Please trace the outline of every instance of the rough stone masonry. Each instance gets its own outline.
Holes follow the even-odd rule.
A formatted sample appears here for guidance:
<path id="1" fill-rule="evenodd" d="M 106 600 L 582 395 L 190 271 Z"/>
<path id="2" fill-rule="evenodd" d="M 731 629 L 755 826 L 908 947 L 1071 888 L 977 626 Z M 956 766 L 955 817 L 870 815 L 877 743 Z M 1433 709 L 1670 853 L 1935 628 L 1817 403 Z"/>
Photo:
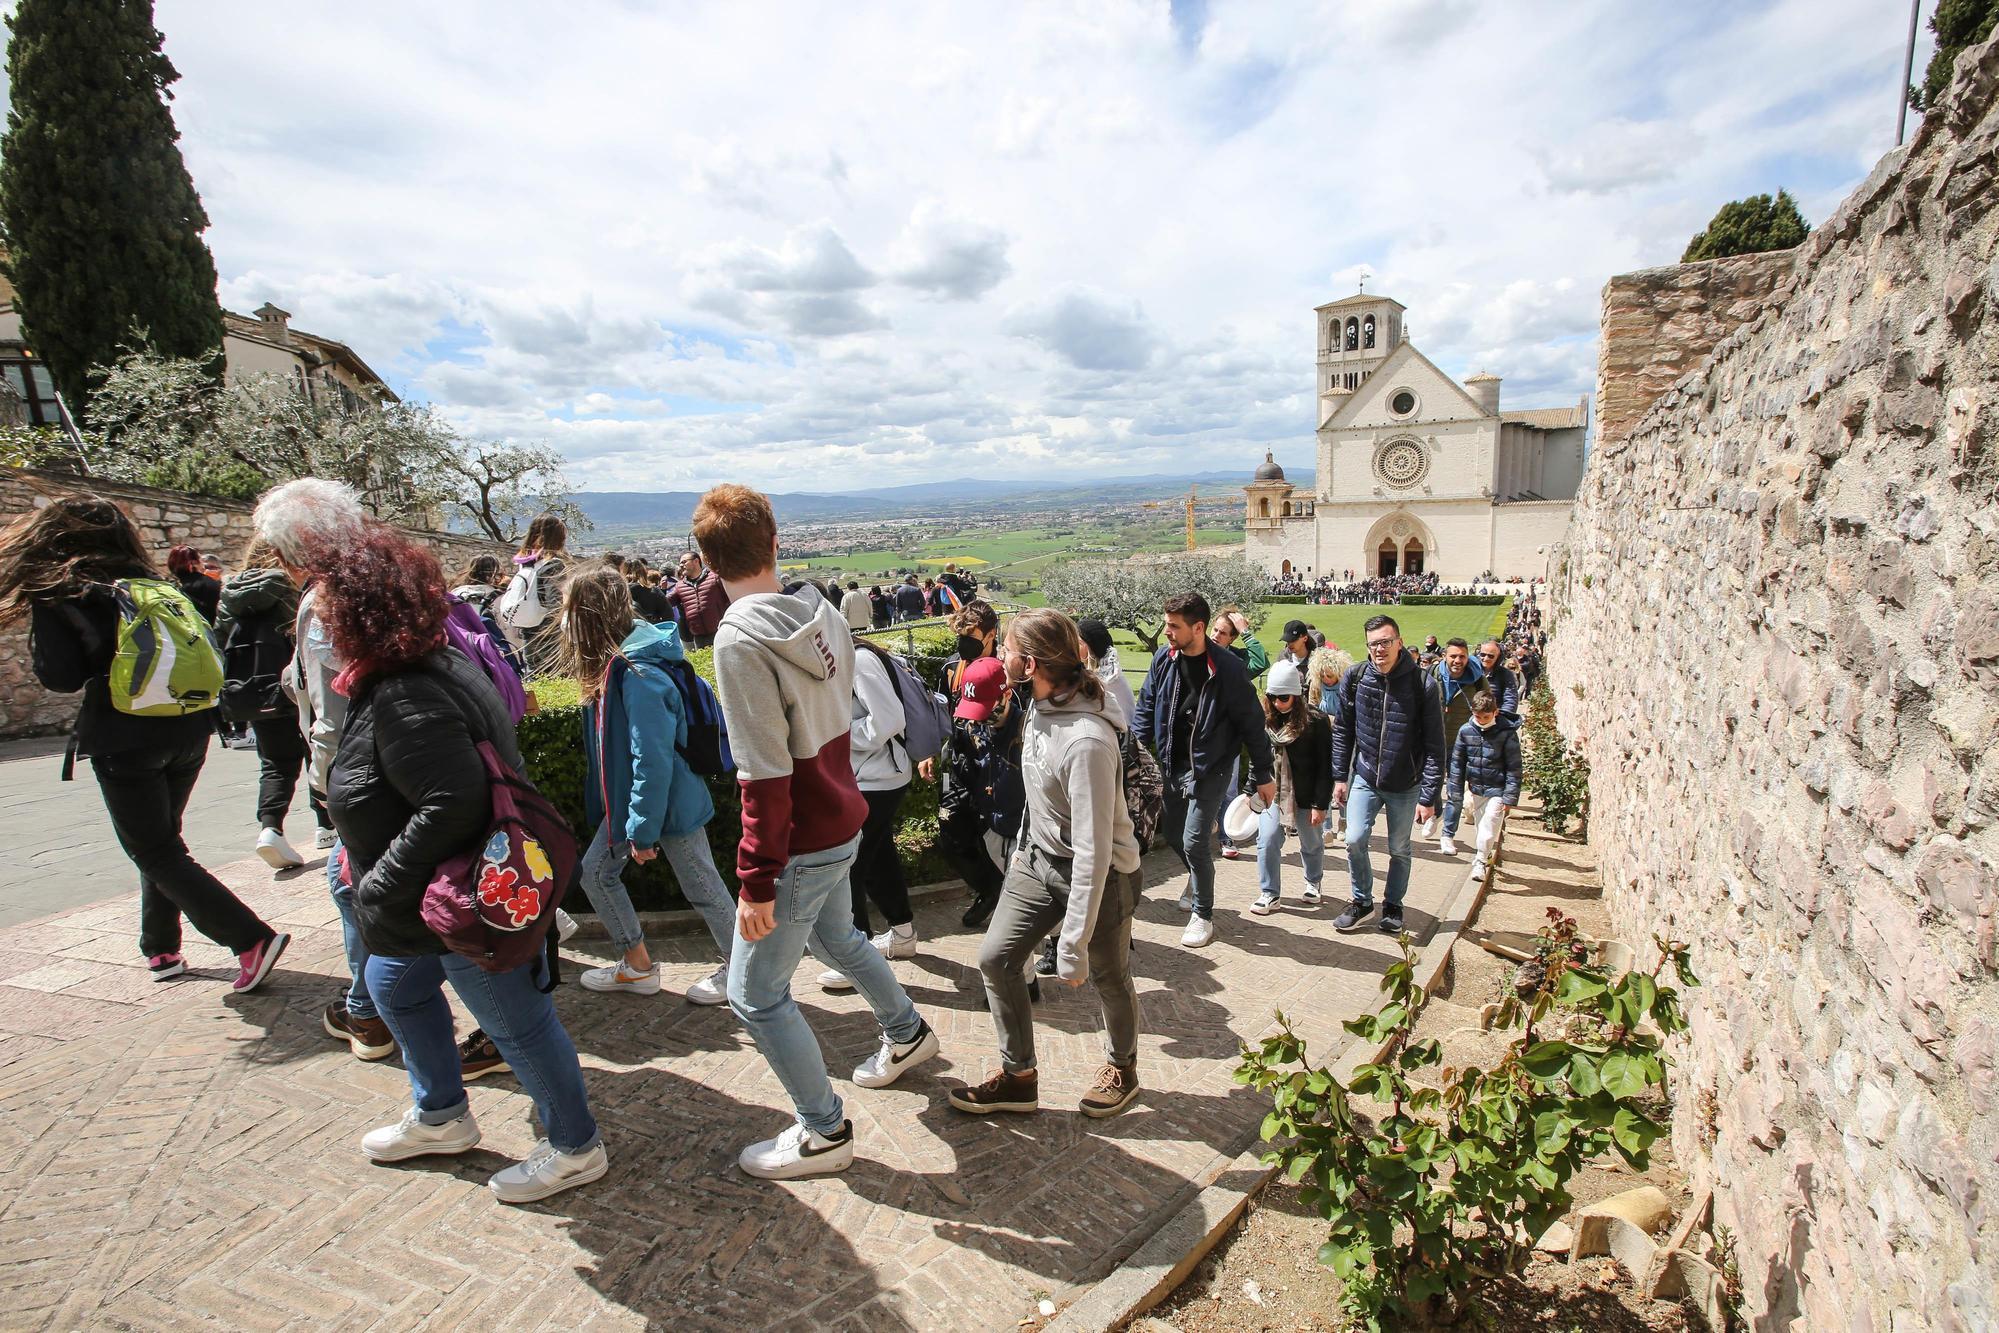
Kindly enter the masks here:
<path id="1" fill-rule="evenodd" d="M 1615 920 L 1634 942 L 1657 932 L 1690 940 L 1702 979 L 1675 1079 L 1675 1146 L 1715 1184 L 1717 1219 L 1734 1229 L 1748 1315 L 1756 1328 L 1889 1330 L 1999 1327 L 1999 809 L 1999 123 L 1999 41 L 1963 54 L 1951 96 L 1795 254 L 1788 294 L 1777 289 L 1624 432 L 1606 432 L 1590 464 L 1565 548 L 1555 558 L 1552 676 L 1561 721 L 1591 762 L 1592 827 Z M 1617 381 L 1677 354 L 1668 321 L 1606 324 L 1606 378 Z"/>

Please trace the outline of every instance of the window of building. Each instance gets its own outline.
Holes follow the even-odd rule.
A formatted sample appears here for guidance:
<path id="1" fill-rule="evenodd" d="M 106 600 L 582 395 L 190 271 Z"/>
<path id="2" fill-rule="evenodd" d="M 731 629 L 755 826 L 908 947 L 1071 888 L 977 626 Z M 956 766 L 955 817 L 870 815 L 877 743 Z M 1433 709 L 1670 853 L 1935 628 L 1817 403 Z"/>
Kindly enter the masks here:
<path id="1" fill-rule="evenodd" d="M 1359 327 L 1357 319 L 1350 316 L 1345 323 L 1345 331 L 1344 348 L 1348 351 L 1358 350 L 1359 344 Z"/>
<path id="2" fill-rule="evenodd" d="M 1417 397 L 1411 390 L 1399 389 L 1390 397 L 1389 406 L 1392 413 L 1398 416 L 1408 416 L 1417 409 Z"/>
<path id="3" fill-rule="evenodd" d="M 1259 516 L 1266 519 L 1270 516 L 1270 503 L 1268 497 L 1259 500 Z"/>
<path id="4" fill-rule="evenodd" d="M 1376 321 L 1372 314 L 1365 318 L 1363 325 L 1363 348 L 1371 349 L 1376 346 Z"/>
<path id="5" fill-rule="evenodd" d="M 28 423 L 37 426 L 60 427 L 63 423 L 62 410 L 52 378 L 43 363 L 25 358 L 11 358 L 0 363 L 0 373 L 4 373 L 6 383 L 23 403 Z"/>

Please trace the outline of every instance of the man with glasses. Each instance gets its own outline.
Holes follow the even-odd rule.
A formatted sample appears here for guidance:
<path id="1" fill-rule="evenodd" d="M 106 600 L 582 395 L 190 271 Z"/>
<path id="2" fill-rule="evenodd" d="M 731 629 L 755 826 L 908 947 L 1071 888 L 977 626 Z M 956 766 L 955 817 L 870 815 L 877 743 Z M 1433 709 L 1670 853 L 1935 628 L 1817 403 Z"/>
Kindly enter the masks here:
<path id="1" fill-rule="evenodd" d="M 1341 933 L 1354 932 L 1374 910 L 1373 881 L 1368 845 L 1377 815 L 1386 810 L 1390 862 L 1379 929 L 1390 935 L 1403 931 L 1403 903 L 1412 867 L 1412 837 L 1416 820 L 1435 817 L 1446 755 L 1441 694 L 1435 677 L 1421 669 L 1402 641 L 1396 620 L 1378 614 L 1365 623 L 1367 659 L 1347 673 L 1340 685 L 1342 708 L 1333 728 L 1332 755 L 1336 802 L 1344 806 L 1352 901 L 1334 924 Z"/>
<path id="2" fill-rule="evenodd" d="M 1518 710 L 1524 694 L 1521 683 L 1514 672 L 1501 664 L 1503 647 L 1498 639 L 1488 639 L 1479 645 L 1476 656 L 1484 674 L 1488 688 L 1498 702 L 1502 720 L 1514 725 L 1518 720 Z"/>

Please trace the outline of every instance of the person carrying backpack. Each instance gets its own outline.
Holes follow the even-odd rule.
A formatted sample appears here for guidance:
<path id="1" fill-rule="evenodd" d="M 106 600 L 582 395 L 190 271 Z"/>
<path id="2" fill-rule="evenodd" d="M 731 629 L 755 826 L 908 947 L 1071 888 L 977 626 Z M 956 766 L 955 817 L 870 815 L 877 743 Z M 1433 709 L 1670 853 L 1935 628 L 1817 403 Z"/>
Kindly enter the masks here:
<path id="1" fill-rule="evenodd" d="M 243 570 L 227 579 L 220 596 L 217 629 L 225 670 L 222 709 L 232 719 L 247 723 L 256 741 L 260 767 L 257 809 L 260 830 L 254 852 L 274 869 L 298 868 L 305 860 L 284 836 L 284 825 L 309 753 L 295 706 L 283 691 L 283 679 L 294 653 L 293 637 L 300 594 L 271 545 L 254 538 L 242 557 Z M 329 849 L 335 838 L 322 798 L 308 785 L 308 803 L 318 827 L 316 846 Z"/>
<path id="2" fill-rule="evenodd" d="M 309 560 L 320 571 L 318 614 L 344 667 L 334 684 L 350 703 L 332 769 L 329 808 L 341 838 L 342 866 L 367 951 L 367 988 L 403 1055 L 414 1103 L 399 1121 L 364 1134 L 361 1151 L 377 1164 L 470 1151 L 482 1138 L 464 1089 L 465 1071 L 443 988 L 447 980 L 530 1094 L 544 1135 L 525 1159 L 494 1174 L 487 1184 L 502 1203 L 528 1203 L 605 1176 L 609 1166 L 574 1047 L 541 983 L 547 969 L 538 943 L 527 961 L 493 972 L 450 946 L 434 924 L 428 889 L 448 866 L 483 854 L 493 889 L 520 889 L 511 898 L 541 930 L 551 918 L 510 863 L 503 871 L 493 861 L 492 824 L 501 793 L 481 752 L 483 744 L 515 775 L 522 769 L 513 727 L 487 675 L 446 643 L 444 576 L 433 554 L 384 525 L 371 523 L 341 549 Z M 563 881 L 537 843 L 527 845 L 528 876 L 543 871 L 558 900 Z"/>
<path id="3" fill-rule="evenodd" d="M 662 990 L 659 966 L 650 956 L 639 919 L 620 877 L 627 860 L 643 864 L 664 853 L 688 904 L 700 914 L 720 953 L 722 965 L 687 991 L 691 1003 L 714 1006 L 726 1003 L 727 960 L 734 936 L 734 901 L 712 860 L 706 830 L 715 813 L 710 792 L 685 755 L 691 722 L 673 668 L 686 662 L 675 625 L 652 625 L 636 616 L 622 572 L 606 566 L 578 573 L 565 588 L 561 619 L 563 666 L 579 685 L 583 701 L 586 820 L 595 830 L 582 861 L 582 884 L 622 961 L 581 973 L 582 985 L 592 990 L 654 996 Z"/>
<path id="4" fill-rule="evenodd" d="M 560 603 L 562 582 L 567 570 L 567 526 L 555 514 L 543 514 L 532 521 L 514 560 L 515 571 L 495 607 L 494 618 L 519 655 L 527 680 L 553 672 L 559 647 L 554 612 Z"/>
<path id="5" fill-rule="evenodd" d="M 191 856 L 182 835 L 182 815 L 204 764 L 223 678 L 221 660 L 199 611 L 152 566 L 130 516 L 106 498 L 86 494 L 56 499 L 0 528 L 0 627 L 29 620 L 31 660 L 38 681 L 56 693 L 83 693 L 73 735 L 73 752 L 88 756 L 118 841 L 140 874 L 140 950 L 157 982 L 186 972 L 181 950 L 183 914 L 200 933 L 233 952 L 239 964 L 232 988 L 243 993 L 263 985 L 291 938 L 269 925 Z M 172 644 L 171 661 L 157 649 Z"/>
<path id="6" fill-rule="evenodd" d="M 856 636 L 853 718 L 850 730 L 850 759 L 855 781 L 868 808 L 850 878 L 855 926 L 886 959 L 911 957 L 915 954 L 917 935 L 905 877 L 894 839 L 899 813 L 913 776 L 905 709 L 898 689 L 895 668 L 884 650 Z M 838 969 L 826 969 L 818 980 L 831 991 L 851 989 L 853 983 Z M 883 914 L 886 929 L 878 935 L 872 929 L 869 901 Z"/>

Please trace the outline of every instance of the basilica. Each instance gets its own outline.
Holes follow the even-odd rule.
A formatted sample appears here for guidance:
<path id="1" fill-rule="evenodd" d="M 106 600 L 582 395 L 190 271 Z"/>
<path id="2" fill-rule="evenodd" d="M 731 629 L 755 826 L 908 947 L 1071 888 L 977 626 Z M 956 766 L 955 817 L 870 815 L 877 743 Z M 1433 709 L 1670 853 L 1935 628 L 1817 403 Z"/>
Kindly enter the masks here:
<path id="1" fill-rule="evenodd" d="M 1404 339 L 1402 304 L 1382 296 L 1364 293 L 1317 308 L 1316 478 L 1293 483 L 1269 455 L 1246 487 L 1246 554 L 1274 575 L 1353 577 L 1435 572 L 1447 583 L 1469 582 L 1488 572 L 1502 578 L 1543 574 L 1545 547 L 1562 539 L 1582 474 L 1588 419 L 1587 396 L 1571 407 L 1501 411 L 1499 376 L 1478 373 L 1459 384 Z"/>

